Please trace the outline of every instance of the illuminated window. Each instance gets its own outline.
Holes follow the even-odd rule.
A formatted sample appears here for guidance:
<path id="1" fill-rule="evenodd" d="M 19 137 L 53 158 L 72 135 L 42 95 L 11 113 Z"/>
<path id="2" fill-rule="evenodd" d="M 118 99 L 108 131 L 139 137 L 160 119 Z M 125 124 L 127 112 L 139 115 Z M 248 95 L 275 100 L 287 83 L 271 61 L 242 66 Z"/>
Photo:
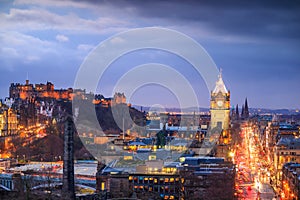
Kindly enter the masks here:
<path id="1" fill-rule="evenodd" d="M 156 160 L 156 155 L 149 155 L 148 159 L 151 160 Z"/>
<path id="2" fill-rule="evenodd" d="M 104 191 L 105 189 L 105 182 L 101 182 L 101 191 Z"/>

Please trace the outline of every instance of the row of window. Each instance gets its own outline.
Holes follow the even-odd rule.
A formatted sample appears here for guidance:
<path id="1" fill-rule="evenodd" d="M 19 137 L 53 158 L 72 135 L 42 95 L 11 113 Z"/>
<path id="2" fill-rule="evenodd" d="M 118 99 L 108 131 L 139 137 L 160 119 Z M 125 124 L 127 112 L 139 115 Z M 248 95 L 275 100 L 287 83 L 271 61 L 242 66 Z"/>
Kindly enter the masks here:
<path id="1" fill-rule="evenodd" d="M 183 184 L 184 180 L 182 177 L 181 180 L 177 176 L 176 178 L 172 177 L 159 178 L 155 177 L 148 177 L 138 176 L 140 177 L 134 176 L 129 176 L 129 182 L 135 183 L 152 184 L 172 184 L 179 183 L 181 181 Z"/>
<path id="2" fill-rule="evenodd" d="M 156 186 L 140 185 L 134 185 L 133 188 L 135 191 L 149 191 L 168 193 L 174 193 L 178 192 L 178 187 L 174 186 L 160 186 L 154 185 Z"/>
<path id="3" fill-rule="evenodd" d="M 297 155 L 297 153 L 295 152 L 280 152 L 280 155 Z"/>
<path id="4" fill-rule="evenodd" d="M 0 180 L 0 184 L 6 187 L 11 189 L 12 187 L 12 181 L 11 180 L 1 179 Z"/>

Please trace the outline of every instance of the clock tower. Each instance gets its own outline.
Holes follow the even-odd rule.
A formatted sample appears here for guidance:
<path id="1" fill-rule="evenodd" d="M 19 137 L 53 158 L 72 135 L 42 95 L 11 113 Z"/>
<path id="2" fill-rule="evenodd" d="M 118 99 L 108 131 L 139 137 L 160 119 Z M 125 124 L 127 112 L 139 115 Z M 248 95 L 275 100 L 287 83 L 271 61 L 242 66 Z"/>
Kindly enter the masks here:
<path id="1" fill-rule="evenodd" d="M 225 85 L 223 81 L 221 73 L 220 73 L 217 80 L 216 85 L 213 91 L 211 91 L 210 111 L 211 115 L 211 123 L 210 125 L 211 129 L 218 127 L 218 126 L 224 130 L 228 130 L 229 129 L 230 119 L 230 91 L 227 90 Z"/>

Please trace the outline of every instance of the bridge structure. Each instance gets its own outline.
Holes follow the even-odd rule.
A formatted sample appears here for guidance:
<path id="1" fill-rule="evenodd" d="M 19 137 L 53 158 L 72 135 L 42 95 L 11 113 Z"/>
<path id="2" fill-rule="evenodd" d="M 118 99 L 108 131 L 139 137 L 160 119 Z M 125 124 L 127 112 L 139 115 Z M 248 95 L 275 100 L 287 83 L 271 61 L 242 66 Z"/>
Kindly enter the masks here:
<path id="1" fill-rule="evenodd" d="M 19 190 L 18 189 L 18 182 L 25 187 L 23 188 L 33 190 L 43 188 L 50 188 L 62 185 L 62 181 L 63 175 L 59 173 L 43 173 L 36 172 L 32 173 L 25 173 L 27 174 L 21 173 L 0 173 L 0 190 L 13 191 Z M 75 186 L 92 190 L 95 190 L 96 186 L 96 179 L 94 176 L 80 175 L 75 175 Z"/>

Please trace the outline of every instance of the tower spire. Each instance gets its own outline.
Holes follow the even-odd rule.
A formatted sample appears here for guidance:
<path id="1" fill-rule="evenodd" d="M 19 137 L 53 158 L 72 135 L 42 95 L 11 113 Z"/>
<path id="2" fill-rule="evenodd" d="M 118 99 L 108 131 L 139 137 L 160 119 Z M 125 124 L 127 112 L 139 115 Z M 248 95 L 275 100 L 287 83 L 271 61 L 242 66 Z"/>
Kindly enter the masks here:
<path id="1" fill-rule="evenodd" d="M 247 98 L 246 96 L 245 103 L 245 107 L 244 110 L 245 108 L 244 112 L 246 112 L 244 114 L 246 119 L 249 118 L 249 110 L 248 105 Z"/>
<path id="2" fill-rule="evenodd" d="M 220 92 L 224 94 L 224 93 L 228 93 L 228 90 L 227 90 L 222 78 L 222 71 L 221 67 L 219 71 L 218 80 L 216 81 L 216 85 L 213 91 L 213 93 L 217 93 Z"/>
<path id="3" fill-rule="evenodd" d="M 219 72 L 218 77 L 219 80 L 222 79 L 222 68 L 219 68 Z"/>
<path id="4" fill-rule="evenodd" d="M 241 118 L 244 119 L 245 117 L 245 112 L 244 105 L 242 105 Z"/>
<path id="5" fill-rule="evenodd" d="M 240 116 L 239 113 L 238 103 L 236 106 L 236 118 L 238 121 Z"/>

